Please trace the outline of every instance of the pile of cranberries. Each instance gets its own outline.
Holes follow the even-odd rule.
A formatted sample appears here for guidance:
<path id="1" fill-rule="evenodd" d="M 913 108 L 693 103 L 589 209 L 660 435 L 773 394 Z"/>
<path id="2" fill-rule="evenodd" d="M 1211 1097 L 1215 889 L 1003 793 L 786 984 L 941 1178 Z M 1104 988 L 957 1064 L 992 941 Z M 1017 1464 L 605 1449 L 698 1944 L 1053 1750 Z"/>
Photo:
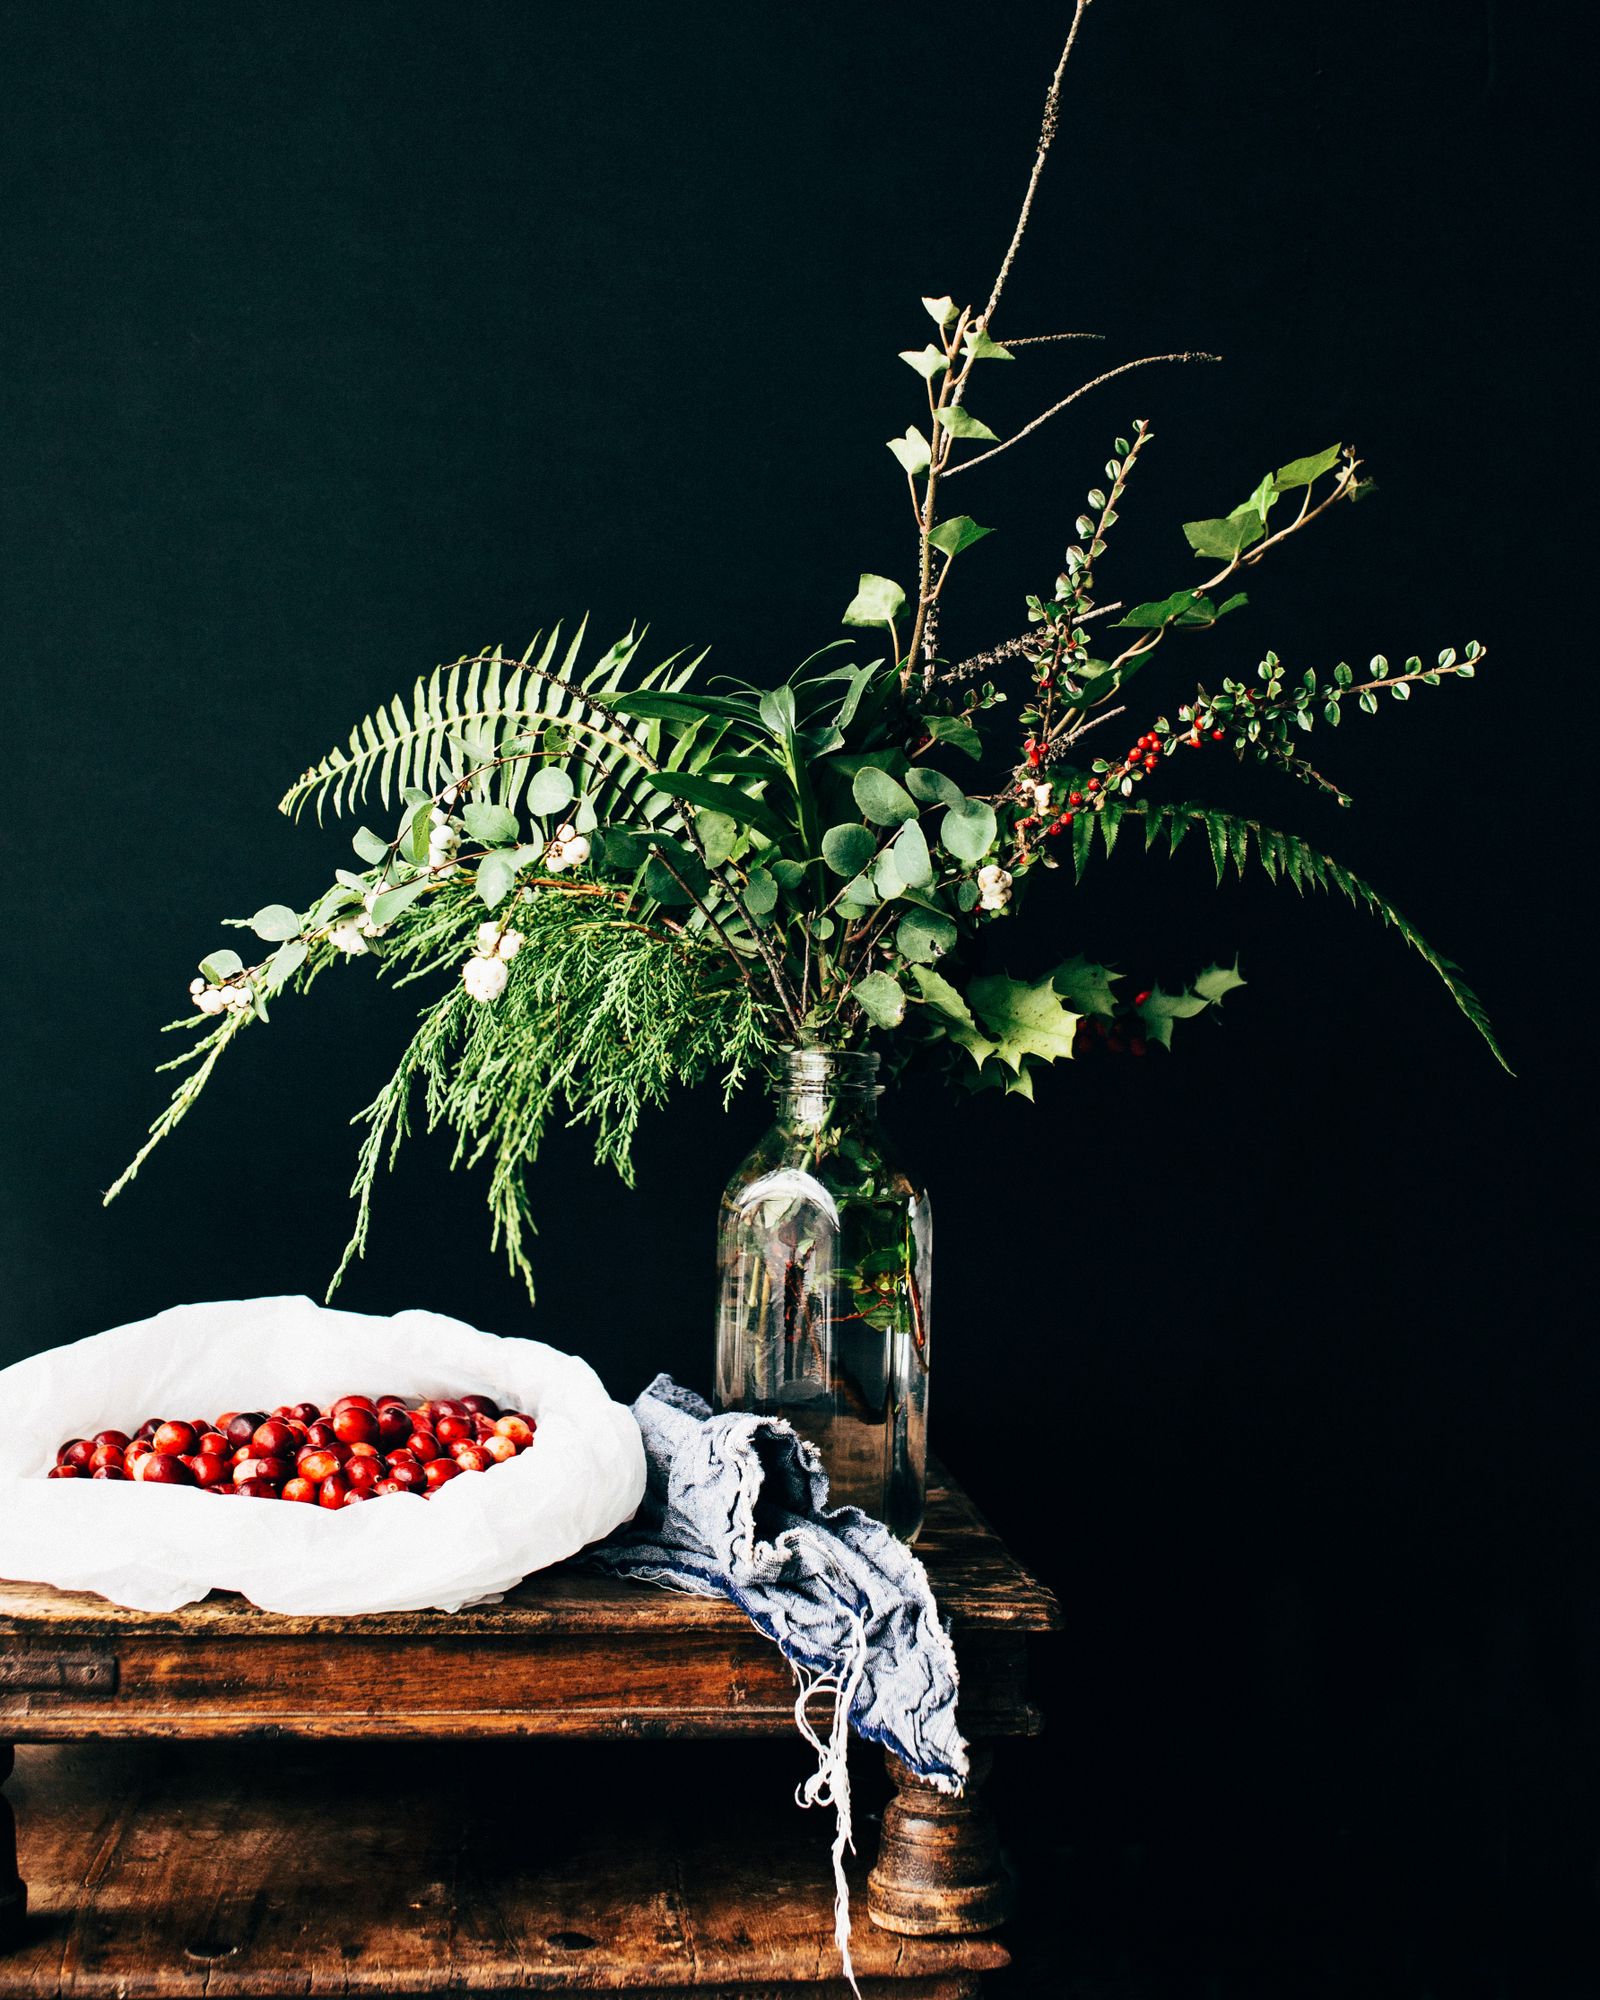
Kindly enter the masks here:
<path id="1" fill-rule="evenodd" d="M 418 1401 L 391 1395 L 343 1395 L 326 1410 L 308 1401 L 265 1412 L 227 1412 L 213 1422 L 151 1418 L 132 1435 L 111 1429 L 63 1443 L 49 1478 L 88 1478 L 189 1486 L 219 1494 L 317 1504 L 329 1510 L 395 1493 L 427 1498 L 462 1473 L 487 1471 L 531 1446 L 537 1426 L 529 1414 L 501 1411 L 492 1399 L 477 1395 Z"/>

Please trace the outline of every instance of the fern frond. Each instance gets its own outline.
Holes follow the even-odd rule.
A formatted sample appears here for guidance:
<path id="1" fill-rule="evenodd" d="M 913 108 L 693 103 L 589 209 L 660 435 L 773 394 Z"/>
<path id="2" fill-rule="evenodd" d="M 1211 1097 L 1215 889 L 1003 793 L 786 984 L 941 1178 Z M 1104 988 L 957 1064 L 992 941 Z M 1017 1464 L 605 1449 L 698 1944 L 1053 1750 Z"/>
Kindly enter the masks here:
<path id="1" fill-rule="evenodd" d="M 537 638 L 520 660 L 509 658 L 496 646 L 462 658 L 415 682 L 409 707 L 398 696 L 357 723 L 344 746 L 336 746 L 297 780 L 280 801 L 280 811 L 295 818 L 312 802 L 320 819 L 328 808 L 337 816 L 372 797 L 382 806 L 395 808 L 408 787 L 435 794 L 463 771 L 491 764 L 513 743 L 559 728 L 573 738 L 570 754 L 541 757 L 540 763 L 565 763 L 579 788 L 592 795 L 611 787 L 613 809 L 640 804 L 648 793 L 644 775 L 655 766 L 647 733 L 617 718 L 604 704 L 604 696 L 617 690 L 633 663 L 643 636 L 631 631 L 585 673 L 580 672 L 585 626 L 581 624 L 558 663 L 559 626 L 540 649 Z M 531 755 L 500 764 L 482 795 L 515 808 L 535 761 Z M 679 686 L 698 662 L 681 666 L 675 656 L 642 676 L 643 686 Z"/>
<path id="2" fill-rule="evenodd" d="M 1370 884 L 1333 858 L 1294 835 L 1265 826 L 1261 822 L 1197 803 L 1149 804 L 1122 802 L 1115 818 L 1136 814 L 1144 818 L 1147 851 L 1165 834 L 1171 854 L 1192 827 L 1204 830 L 1219 885 L 1231 863 L 1242 878 L 1252 854 L 1271 882 L 1289 881 L 1303 894 L 1309 888 L 1343 895 L 1355 908 L 1364 908 L 1397 933 L 1434 970 L 1460 1011 L 1475 1028 L 1503 1068 L 1514 1074 L 1497 1040 L 1482 1003 L 1460 975 L 1459 968 L 1427 942 L 1404 915 Z M 1080 877 L 1094 844 L 1093 830 L 1113 804 L 1110 800 L 1101 814 L 1082 815 L 1074 823 L 1074 857 Z M 1108 854 L 1116 836 L 1116 821 L 1102 828 L 1101 843 Z"/>

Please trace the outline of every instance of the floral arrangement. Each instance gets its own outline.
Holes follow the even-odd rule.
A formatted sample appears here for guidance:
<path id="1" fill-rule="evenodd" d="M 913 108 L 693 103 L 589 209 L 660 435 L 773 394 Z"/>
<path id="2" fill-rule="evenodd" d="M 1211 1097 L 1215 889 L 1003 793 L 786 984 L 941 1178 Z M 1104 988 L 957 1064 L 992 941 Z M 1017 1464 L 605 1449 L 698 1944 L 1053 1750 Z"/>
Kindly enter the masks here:
<path id="1" fill-rule="evenodd" d="M 1141 1054 L 1242 983 L 1237 969 L 1213 964 L 1181 990 L 1125 990 L 1117 972 L 1079 953 L 1028 973 L 984 969 L 977 947 L 1045 874 L 1064 887 L 1129 837 L 1171 854 L 1191 834 L 1208 848 L 1219 884 L 1229 866 L 1363 905 L 1419 953 L 1503 1063 L 1482 1007 L 1455 970 L 1378 891 L 1308 839 L 1190 796 L 1191 770 L 1255 760 L 1346 806 L 1347 795 L 1304 754 L 1314 730 L 1477 671 L 1478 644 L 1400 663 L 1292 667 L 1272 651 L 1168 702 L 1135 705 L 1137 677 L 1245 607 L 1247 573 L 1371 489 L 1355 449 L 1340 442 L 1267 471 L 1238 505 L 1181 529 L 1202 577 L 1156 596 L 1103 599 L 1099 578 L 1153 428 L 1131 420 L 1088 490 L 1052 586 L 1026 598 L 1026 629 L 966 658 L 948 659 L 939 640 L 952 577 L 989 533 L 948 491 L 1116 377 L 1153 362 L 1211 359 L 1189 354 L 1144 357 L 1098 373 L 1005 438 L 984 423 L 982 384 L 995 368 L 1086 335 L 1010 336 L 999 313 L 1057 123 L 1062 80 L 1088 1 L 1079 0 L 1053 77 L 1021 213 L 985 304 L 923 298 L 930 333 L 901 355 L 922 391 L 915 419 L 887 445 L 905 479 L 915 543 L 904 582 L 865 572 L 841 622 L 858 636 L 823 646 L 775 686 L 702 676 L 703 655 L 646 662 L 634 631 L 596 657 L 554 633 L 516 658 L 491 648 L 442 667 L 367 717 L 284 794 L 283 812 L 359 816 L 353 859 L 308 907 L 273 904 L 238 922 L 268 950 L 213 952 L 193 979 L 181 1081 L 109 1201 L 191 1106 L 234 1039 L 334 965 L 364 964 L 429 996 L 393 1076 L 362 1114 L 355 1229 L 337 1278 L 364 1247 L 375 1180 L 418 1116 L 455 1134 L 457 1163 L 487 1163 L 495 1242 L 530 1281 L 528 1168 L 552 1116 L 592 1127 L 596 1154 L 626 1178 L 637 1118 L 676 1087 L 719 1074 L 728 1093 L 781 1050 L 809 1044 L 846 1049 L 878 1036 L 891 1062 L 929 1058 L 968 1086 L 1032 1094 L 1037 1071 L 1095 1042 Z"/>

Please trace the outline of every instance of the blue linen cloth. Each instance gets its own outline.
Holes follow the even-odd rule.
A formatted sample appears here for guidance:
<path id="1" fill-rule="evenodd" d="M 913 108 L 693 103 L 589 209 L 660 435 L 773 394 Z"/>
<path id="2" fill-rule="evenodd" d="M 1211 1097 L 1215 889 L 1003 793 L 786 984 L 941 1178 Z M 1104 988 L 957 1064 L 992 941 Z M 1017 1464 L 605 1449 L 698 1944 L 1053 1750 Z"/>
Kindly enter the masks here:
<path id="1" fill-rule="evenodd" d="M 968 1751 L 955 1723 L 959 1673 L 923 1565 L 883 1524 L 853 1506 L 830 1508 L 819 1454 L 782 1418 L 735 1412 L 715 1416 L 701 1397 L 659 1374 L 632 1406 L 644 1438 L 647 1466 L 646 1496 L 633 1520 L 586 1554 L 585 1562 L 605 1571 L 734 1601 L 782 1652 L 798 1678 L 796 1724 L 818 1755 L 818 1770 L 798 1789 L 800 1803 L 835 1807 L 836 1938 L 850 1979 L 848 1900 L 842 1854 L 852 1844 L 846 1747 L 848 1729 L 889 1747 L 912 1771 L 939 1790 L 960 1792 L 968 1774 Z M 833 1713 L 824 1733 L 811 1721 L 807 1707 L 817 1696 L 832 1697 Z"/>

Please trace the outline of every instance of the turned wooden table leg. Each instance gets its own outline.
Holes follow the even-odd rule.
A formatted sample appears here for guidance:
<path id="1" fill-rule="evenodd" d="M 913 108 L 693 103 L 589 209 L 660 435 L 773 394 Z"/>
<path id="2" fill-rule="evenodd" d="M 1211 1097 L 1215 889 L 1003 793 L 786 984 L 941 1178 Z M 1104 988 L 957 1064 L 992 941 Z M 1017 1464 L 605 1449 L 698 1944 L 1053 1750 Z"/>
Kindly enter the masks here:
<path id="1" fill-rule="evenodd" d="M 909 1935 L 972 1934 L 995 1928 L 1011 1913 L 1013 1881 L 1002 1855 L 992 1816 L 975 1796 L 993 1761 L 989 1750 L 973 1748 L 970 1779 L 964 1796 L 952 1797 L 919 1780 L 897 1757 L 886 1752 L 886 1762 L 895 1791 L 883 1817 L 879 1854 L 868 1881 L 868 1910 L 872 1921 L 881 1928 Z"/>
<path id="2" fill-rule="evenodd" d="M 0 1789 L 0 1951 L 13 1946 L 21 1940 L 26 1908 L 26 1887 L 18 1875 L 14 1816 L 9 1803 Z M 9 1743 L 0 1742 L 0 1788 L 4 1786 L 14 1767 L 14 1749 Z"/>

